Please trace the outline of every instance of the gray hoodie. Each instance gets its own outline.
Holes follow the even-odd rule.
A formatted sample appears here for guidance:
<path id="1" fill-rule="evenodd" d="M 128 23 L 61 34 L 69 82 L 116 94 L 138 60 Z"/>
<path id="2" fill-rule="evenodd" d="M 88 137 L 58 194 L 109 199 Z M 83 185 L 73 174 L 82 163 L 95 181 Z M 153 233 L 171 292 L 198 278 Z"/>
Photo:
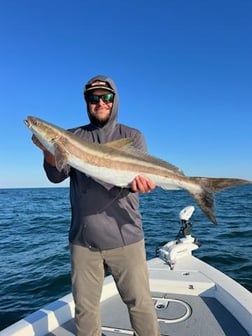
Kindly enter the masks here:
<path id="1" fill-rule="evenodd" d="M 48 179 L 54 183 L 58 183 L 70 176 L 70 198 L 72 215 L 71 226 L 69 232 L 69 239 L 71 243 L 101 250 L 117 248 L 137 242 L 143 239 L 143 234 L 141 217 L 139 211 L 139 202 L 138 193 L 135 193 L 126 188 L 120 188 L 94 179 L 71 167 L 68 175 L 59 171 L 44 161 L 44 166 Z M 137 130 L 121 124 L 117 123 L 118 109 L 118 94 L 114 83 L 110 78 L 103 76 L 96 76 L 89 81 L 84 88 L 84 92 L 91 83 L 97 80 L 104 81 L 112 88 L 115 93 L 113 106 L 110 118 L 106 125 L 100 128 L 93 124 L 88 111 L 90 124 L 69 130 L 80 137 L 90 141 L 90 142 L 105 143 L 115 140 L 129 137 L 134 139 L 134 146 L 142 151 L 146 151 L 146 147 L 144 139 L 141 133 Z"/>

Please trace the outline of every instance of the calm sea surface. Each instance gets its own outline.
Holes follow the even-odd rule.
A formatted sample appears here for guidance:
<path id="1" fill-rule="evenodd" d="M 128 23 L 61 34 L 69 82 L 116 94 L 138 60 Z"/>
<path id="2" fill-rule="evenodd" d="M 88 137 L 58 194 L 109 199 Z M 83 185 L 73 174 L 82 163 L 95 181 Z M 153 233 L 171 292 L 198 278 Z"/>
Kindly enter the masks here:
<path id="1" fill-rule="evenodd" d="M 0 189 L 0 330 L 71 291 L 68 240 L 68 231 L 70 220 L 70 209 L 68 197 L 68 188 L 41 188 L 36 189 Z M 202 245 L 194 254 L 233 278 L 252 292 L 252 186 L 246 186 L 225 191 L 216 195 L 216 212 L 219 225 L 215 226 L 208 221 L 197 206 L 193 218 L 193 235 L 197 237 Z M 154 192 L 141 196 L 141 207 L 146 241 L 147 257 L 149 259 L 155 256 L 155 250 L 157 245 L 162 242 L 175 239 L 180 228 L 178 214 L 183 207 L 189 205 L 195 205 L 191 197 L 185 191 L 163 191 L 157 188 Z"/>

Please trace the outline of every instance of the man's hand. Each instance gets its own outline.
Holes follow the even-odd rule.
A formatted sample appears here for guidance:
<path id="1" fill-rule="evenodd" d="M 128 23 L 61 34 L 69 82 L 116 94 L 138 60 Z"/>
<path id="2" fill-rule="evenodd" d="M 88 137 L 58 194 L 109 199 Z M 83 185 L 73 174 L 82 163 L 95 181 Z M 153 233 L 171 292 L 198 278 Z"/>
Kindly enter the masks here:
<path id="1" fill-rule="evenodd" d="M 43 151 L 46 151 L 46 149 L 37 138 L 33 133 L 32 138 L 32 142 L 39 148 Z"/>
<path id="2" fill-rule="evenodd" d="M 37 138 L 34 134 L 32 137 L 32 139 L 33 143 L 44 152 L 44 157 L 47 163 L 48 163 L 52 166 L 54 167 L 56 166 L 54 154 L 53 156 L 43 145 Z"/>
<path id="3" fill-rule="evenodd" d="M 150 180 L 142 176 L 138 176 L 132 181 L 131 189 L 135 192 L 146 193 L 151 191 L 156 187 L 154 183 Z"/>

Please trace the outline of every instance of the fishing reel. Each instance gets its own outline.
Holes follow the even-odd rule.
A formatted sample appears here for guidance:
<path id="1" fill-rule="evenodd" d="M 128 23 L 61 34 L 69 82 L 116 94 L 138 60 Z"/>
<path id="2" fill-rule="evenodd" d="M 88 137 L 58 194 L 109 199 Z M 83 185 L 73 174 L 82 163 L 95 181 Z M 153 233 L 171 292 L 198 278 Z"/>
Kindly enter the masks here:
<path id="1" fill-rule="evenodd" d="M 177 260 L 187 256 L 191 256 L 193 250 L 199 249 L 199 244 L 195 237 L 191 237 L 191 230 L 192 224 L 190 220 L 193 213 L 195 209 L 194 206 L 188 206 L 180 211 L 179 216 L 181 227 L 177 236 L 176 240 L 167 243 L 163 246 L 157 250 L 158 256 L 165 261 L 170 265 L 172 270 Z"/>

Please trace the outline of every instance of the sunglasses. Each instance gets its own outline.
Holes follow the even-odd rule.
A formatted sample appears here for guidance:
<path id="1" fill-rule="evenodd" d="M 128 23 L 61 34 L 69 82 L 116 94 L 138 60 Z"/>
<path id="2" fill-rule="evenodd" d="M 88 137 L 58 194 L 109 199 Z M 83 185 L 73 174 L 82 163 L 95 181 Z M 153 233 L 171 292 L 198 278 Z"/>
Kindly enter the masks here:
<path id="1" fill-rule="evenodd" d="M 113 102 L 114 98 L 114 94 L 110 93 L 102 95 L 89 95 L 86 97 L 87 101 L 88 102 L 92 104 L 97 104 L 100 100 L 101 98 L 104 103 L 109 103 Z"/>

